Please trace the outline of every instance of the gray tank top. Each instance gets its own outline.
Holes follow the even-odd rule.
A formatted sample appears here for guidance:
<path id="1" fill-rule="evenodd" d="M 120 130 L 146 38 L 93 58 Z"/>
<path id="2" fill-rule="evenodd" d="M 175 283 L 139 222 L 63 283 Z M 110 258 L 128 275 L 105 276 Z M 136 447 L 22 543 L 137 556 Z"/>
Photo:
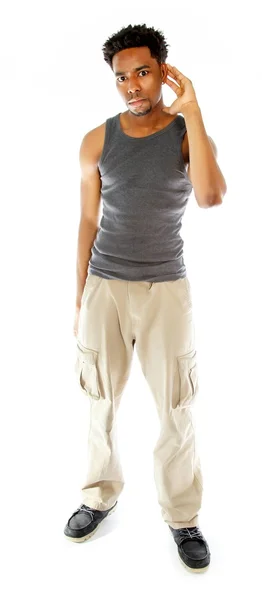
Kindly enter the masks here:
<path id="1" fill-rule="evenodd" d="M 183 241 L 180 235 L 181 222 L 192 188 L 185 166 L 181 149 L 182 140 L 186 127 L 183 115 L 178 114 L 171 123 L 160 130 L 145 137 L 137 138 L 129 136 L 123 132 L 120 123 L 120 113 L 106 120 L 105 141 L 98 165 L 101 178 L 102 215 L 92 249 L 87 272 L 103 278 L 138 281 L 167 281 L 185 277 L 186 273 L 183 257 Z"/>

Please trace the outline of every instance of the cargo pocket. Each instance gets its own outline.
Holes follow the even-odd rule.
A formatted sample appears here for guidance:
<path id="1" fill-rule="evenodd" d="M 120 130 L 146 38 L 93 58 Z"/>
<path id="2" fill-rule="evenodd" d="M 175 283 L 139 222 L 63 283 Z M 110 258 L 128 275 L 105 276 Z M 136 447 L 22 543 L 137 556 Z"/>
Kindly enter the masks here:
<path id="1" fill-rule="evenodd" d="M 98 352 L 94 350 L 86 348 L 77 340 L 77 356 L 75 366 L 75 370 L 80 388 L 85 394 L 96 400 L 100 400 L 100 393 L 98 381 L 97 364 L 98 356 Z"/>
<path id="2" fill-rule="evenodd" d="M 191 406 L 194 401 L 199 389 L 198 380 L 197 355 L 196 351 L 189 353 L 189 354 L 177 357 L 178 373 L 177 372 L 178 381 L 176 385 L 178 386 L 178 406 L 182 408 L 186 407 Z"/>

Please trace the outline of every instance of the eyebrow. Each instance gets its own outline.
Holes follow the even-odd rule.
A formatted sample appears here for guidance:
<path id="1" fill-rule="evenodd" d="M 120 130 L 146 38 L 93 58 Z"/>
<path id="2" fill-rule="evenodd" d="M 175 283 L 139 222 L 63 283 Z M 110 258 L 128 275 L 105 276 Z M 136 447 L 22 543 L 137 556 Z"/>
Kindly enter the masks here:
<path id="1" fill-rule="evenodd" d="M 134 73 L 135 72 L 142 70 L 140 69 L 151 68 L 150 65 L 147 65 L 145 64 L 141 66 L 133 69 Z M 115 73 L 115 76 L 123 75 L 126 73 L 124 72 L 119 72 L 119 71 Z"/>

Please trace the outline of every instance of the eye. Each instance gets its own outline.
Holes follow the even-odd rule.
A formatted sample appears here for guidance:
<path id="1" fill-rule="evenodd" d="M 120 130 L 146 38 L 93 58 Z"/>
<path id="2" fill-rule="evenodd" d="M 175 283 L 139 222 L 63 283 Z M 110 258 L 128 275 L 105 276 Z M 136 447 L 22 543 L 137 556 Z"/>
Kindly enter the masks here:
<path id="1" fill-rule="evenodd" d="M 123 81 L 124 76 L 121 76 L 117 78 L 117 82 L 118 80 L 121 84 L 122 81 L 119 80 L 122 79 Z M 139 72 L 139 76 L 141 73 L 150 73 L 146 70 L 143 70 Z"/>

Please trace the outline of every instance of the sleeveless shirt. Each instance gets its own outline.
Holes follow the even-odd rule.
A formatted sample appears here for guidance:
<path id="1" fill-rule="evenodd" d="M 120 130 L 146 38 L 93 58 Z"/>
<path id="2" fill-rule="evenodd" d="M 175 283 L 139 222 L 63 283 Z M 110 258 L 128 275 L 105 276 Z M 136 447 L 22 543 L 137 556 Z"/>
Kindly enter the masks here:
<path id="1" fill-rule="evenodd" d="M 125 134 L 120 125 L 120 113 L 106 120 L 104 145 L 98 164 L 101 180 L 102 215 L 92 249 L 87 272 L 108 279 L 156 282 L 174 280 L 187 276 L 183 255 L 183 240 L 180 235 L 181 222 L 192 188 L 185 166 L 181 149 L 182 139 L 186 131 L 186 125 L 183 115 L 178 114 L 171 123 L 160 130 L 144 137 L 132 137 Z"/>

